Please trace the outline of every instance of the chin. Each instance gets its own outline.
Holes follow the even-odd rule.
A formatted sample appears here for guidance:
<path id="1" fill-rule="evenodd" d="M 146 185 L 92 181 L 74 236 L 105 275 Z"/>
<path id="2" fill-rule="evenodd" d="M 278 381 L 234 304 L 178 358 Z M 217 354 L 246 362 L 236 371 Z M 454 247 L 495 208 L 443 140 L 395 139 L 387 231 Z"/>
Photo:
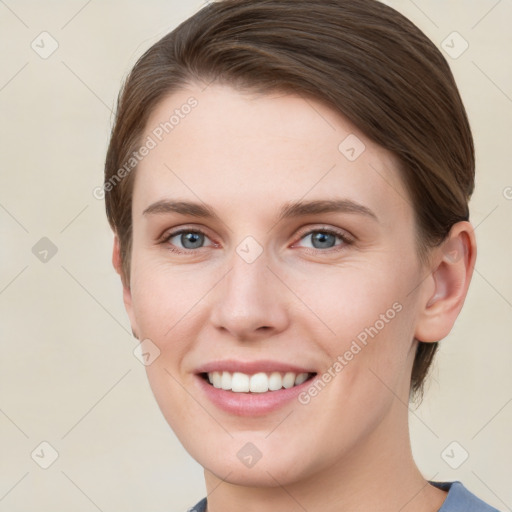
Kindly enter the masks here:
<path id="1" fill-rule="evenodd" d="M 306 437 L 299 434 L 294 436 L 289 431 L 275 432 L 268 437 L 269 431 L 261 432 L 243 432 L 233 433 L 234 438 L 229 438 L 225 432 L 221 438 L 211 436 L 200 440 L 196 437 L 189 437 L 180 439 L 187 451 L 206 471 L 211 473 L 220 479 L 235 485 L 254 487 L 277 487 L 281 485 L 289 485 L 305 479 L 316 472 L 321 471 L 324 465 L 329 462 L 319 451 L 315 451 L 314 443 Z"/>
<path id="2" fill-rule="evenodd" d="M 277 487 L 293 483 L 301 479 L 307 471 L 303 460 L 298 459 L 296 455 L 291 454 L 284 457 L 280 454 L 275 454 L 268 460 L 261 459 L 251 467 L 242 464 L 237 458 L 229 460 L 203 460 L 197 460 L 206 470 L 219 478 L 231 484 L 250 487 Z"/>

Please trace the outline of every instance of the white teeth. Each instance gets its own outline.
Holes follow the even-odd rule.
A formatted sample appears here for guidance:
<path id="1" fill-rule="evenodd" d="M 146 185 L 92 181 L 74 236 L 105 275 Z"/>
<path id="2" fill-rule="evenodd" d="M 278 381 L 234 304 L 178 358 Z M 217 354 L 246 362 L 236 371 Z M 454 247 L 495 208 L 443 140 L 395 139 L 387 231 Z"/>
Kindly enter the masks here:
<path id="1" fill-rule="evenodd" d="M 284 376 L 283 381 L 283 387 L 287 389 L 288 389 L 294 386 L 295 380 L 295 374 L 291 372 L 287 372 Z"/>
<path id="2" fill-rule="evenodd" d="M 231 389 L 234 392 L 249 392 L 250 376 L 239 372 L 236 372 L 232 374 Z"/>
<path id="3" fill-rule="evenodd" d="M 231 390 L 232 384 L 232 377 L 230 373 L 228 372 L 222 372 L 221 377 L 221 388 L 224 390 Z"/>
<path id="4" fill-rule="evenodd" d="M 308 373 L 301 373 L 287 372 L 283 374 L 279 372 L 273 372 L 269 374 L 262 372 L 250 375 L 239 372 L 232 373 L 225 371 L 221 372 L 215 371 L 207 374 L 209 382 L 216 388 L 226 390 L 230 390 L 233 392 L 245 392 L 262 393 L 279 390 L 283 388 L 287 389 L 301 384 L 307 380 L 309 375 Z"/>
<path id="5" fill-rule="evenodd" d="M 268 376 L 264 373 L 258 373 L 251 376 L 250 379 L 249 389 L 251 392 L 262 393 L 268 391 Z"/>
<path id="6" fill-rule="evenodd" d="M 282 388 L 282 377 L 280 373 L 278 372 L 272 372 L 268 380 L 268 389 L 272 391 L 278 390 Z"/>
<path id="7" fill-rule="evenodd" d="M 306 373 L 301 373 L 296 376 L 294 384 L 297 385 L 299 385 L 306 381 L 308 377 L 308 374 Z"/>
<path id="8" fill-rule="evenodd" d="M 215 372 L 208 374 L 210 382 L 217 388 L 221 388 L 222 386 L 221 381 L 222 383 L 222 377 L 220 372 L 216 371 Z"/>

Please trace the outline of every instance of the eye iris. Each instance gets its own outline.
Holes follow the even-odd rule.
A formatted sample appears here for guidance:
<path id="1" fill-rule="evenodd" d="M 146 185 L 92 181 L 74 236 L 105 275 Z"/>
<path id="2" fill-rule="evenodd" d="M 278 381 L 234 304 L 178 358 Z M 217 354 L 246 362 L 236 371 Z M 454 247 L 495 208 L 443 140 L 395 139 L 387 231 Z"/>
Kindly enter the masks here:
<path id="1" fill-rule="evenodd" d="M 333 234 L 322 232 L 315 232 L 312 236 L 312 243 L 315 248 L 329 248 L 335 245 L 336 238 Z"/>
<path id="2" fill-rule="evenodd" d="M 192 249 L 200 247 L 204 242 L 204 235 L 199 233 L 189 232 L 181 234 L 181 242 L 183 246 L 188 249 Z"/>

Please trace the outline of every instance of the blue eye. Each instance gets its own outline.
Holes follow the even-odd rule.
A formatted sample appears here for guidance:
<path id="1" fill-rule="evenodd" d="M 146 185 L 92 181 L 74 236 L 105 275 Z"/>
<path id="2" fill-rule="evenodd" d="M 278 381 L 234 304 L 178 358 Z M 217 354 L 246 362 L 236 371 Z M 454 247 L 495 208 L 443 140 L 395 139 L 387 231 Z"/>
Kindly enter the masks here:
<path id="1" fill-rule="evenodd" d="M 330 233 L 320 232 L 316 232 L 311 234 L 310 233 L 312 246 L 318 249 L 330 248 L 336 245 L 336 236 Z"/>
<path id="2" fill-rule="evenodd" d="M 314 230 L 307 233 L 301 238 L 301 242 L 309 239 L 309 244 L 302 247 L 317 249 L 330 249 L 336 246 L 345 245 L 349 244 L 350 242 L 343 234 L 330 230 Z"/>
<path id="3" fill-rule="evenodd" d="M 204 233 L 198 230 L 184 229 L 167 234 L 161 243 L 165 243 L 172 252 L 184 254 L 193 252 L 202 248 L 217 245 Z M 318 229 L 311 230 L 300 237 L 299 242 L 295 245 L 309 249 L 327 251 L 336 247 L 341 249 L 354 242 L 343 232 L 339 232 L 332 229 Z"/>
<path id="4" fill-rule="evenodd" d="M 179 252 L 180 249 L 191 250 L 201 248 L 205 246 L 212 245 L 211 243 L 205 245 L 205 241 L 210 241 L 208 237 L 203 233 L 198 231 L 186 230 L 182 230 L 169 234 L 165 241 L 176 247 Z"/>

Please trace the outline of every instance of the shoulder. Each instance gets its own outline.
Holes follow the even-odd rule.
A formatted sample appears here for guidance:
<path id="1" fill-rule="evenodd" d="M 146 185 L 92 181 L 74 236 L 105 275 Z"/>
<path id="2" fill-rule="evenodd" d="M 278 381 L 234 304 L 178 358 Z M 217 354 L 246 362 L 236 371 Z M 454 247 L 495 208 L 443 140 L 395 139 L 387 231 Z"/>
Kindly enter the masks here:
<path id="1" fill-rule="evenodd" d="M 465 488 L 461 482 L 429 482 L 433 485 L 449 492 L 441 508 L 438 512 L 500 512 L 484 502 Z M 205 512 L 207 502 L 206 497 L 186 512 Z"/>
<path id="2" fill-rule="evenodd" d="M 202 500 L 193 507 L 187 510 L 189 511 L 186 512 L 205 512 L 206 508 L 207 502 L 206 498 L 205 498 Z"/>
<path id="3" fill-rule="evenodd" d="M 433 485 L 443 490 L 447 490 L 448 494 L 441 508 L 438 512 L 500 512 L 484 502 L 465 488 L 461 482 L 457 481 L 455 482 L 429 482 Z"/>

